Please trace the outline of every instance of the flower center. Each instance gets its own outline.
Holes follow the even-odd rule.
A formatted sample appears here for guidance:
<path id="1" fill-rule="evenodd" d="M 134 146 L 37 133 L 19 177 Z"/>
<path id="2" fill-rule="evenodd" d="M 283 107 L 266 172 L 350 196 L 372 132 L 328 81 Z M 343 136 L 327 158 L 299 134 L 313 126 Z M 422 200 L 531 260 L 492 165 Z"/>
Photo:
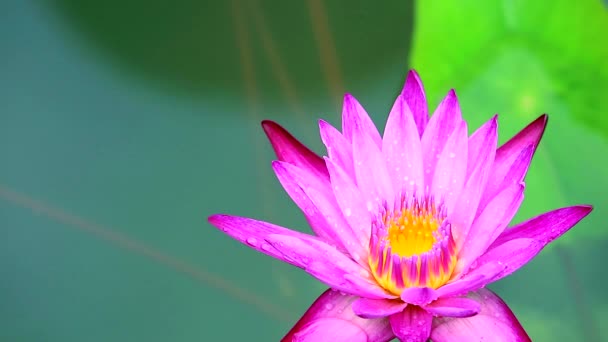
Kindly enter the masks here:
<path id="1" fill-rule="evenodd" d="M 407 200 L 403 198 L 394 208 L 385 208 L 372 223 L 372 236 L 370 242 L 370 251 L 369 264 L 375 279 L 383 288 L 392 293 L 398 295 L 406 288 L 413 287 L 425 287 L 438 288 L 449 280 L 456 264 L 455 245 L 452 237 L 450 224 L 445 220 L 446 214 L 443 206 L 435 204 L 433 198 L 425 198 L 421 200 L 414 198 Z"/>
<path id="2" fill-rule="evenodd" d="M 389 216 L 383 217 L 384 224 L 388 229 L 386 240 L 387 240 L 393 252 L 401 256 L 409 257 L 421 254 L 430 250 L 436 242 L 435 233 L 444 219 L 437 217 L 436 207 L 432 206 L 429 208 L 407 208 L 396 212 Z"/>

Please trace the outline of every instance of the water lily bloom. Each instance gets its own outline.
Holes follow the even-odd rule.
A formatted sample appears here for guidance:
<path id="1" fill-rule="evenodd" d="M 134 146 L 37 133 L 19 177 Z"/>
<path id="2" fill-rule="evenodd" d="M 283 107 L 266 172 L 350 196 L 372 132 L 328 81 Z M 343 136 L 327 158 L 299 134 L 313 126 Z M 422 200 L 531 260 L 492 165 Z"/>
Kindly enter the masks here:
<path id="1" fill-rule="evenodd" d="M 530 341 L 529 337 L 506 304 L 485 286 L 511 274 L 529 261 L 549 243 L 563 234 L 593 210 L 590 206 L 574 206 L 554 210 L 507 228 L 523 200 L 524 178 L 546 125 L 547 115 L 541 116 L 503 145 L 497 148 L 497 116 L 493 117 L 469 136 L 466 122 L 462 118 L 455 91 L 450 91 L 430 118 L 422 84 L 417 74 L 411 71 L 401 92 L 391 110 L 382 136 L 360 104 L 350 94 L 344 97 L 341 132 L 324 121 L 320 121 L 320 133 L 328 154 L 323 158 L 311 151 L 276 123 L 264 121 L 262 125 L 278 157 L 272 166 L 279 180 L 292 199 L 302 210 L 315 235 L 310 235 L 254 219 L 223 215 L 211 215 L 209 222 L 239 241 L 263 253 L 301 268 L 329 286 L 282 341 L 388 341 L 396 337 L 402 341 Z"/>

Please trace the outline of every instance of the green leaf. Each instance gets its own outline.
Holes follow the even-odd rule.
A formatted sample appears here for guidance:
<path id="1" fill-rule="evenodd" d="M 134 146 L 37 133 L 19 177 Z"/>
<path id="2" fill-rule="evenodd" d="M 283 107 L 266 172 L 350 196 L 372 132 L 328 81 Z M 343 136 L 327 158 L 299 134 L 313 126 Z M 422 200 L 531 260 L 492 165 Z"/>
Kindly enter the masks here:
<path id="1" fill-rule="evenodd" d="M 596 291 L 594 282 L 606 282 L 606 275 L 595 272 L 605 258 L 605 249 L 593 241 L 604 241 L 606 237 L 605 223 L 608 219 L 608 198 L 605 194 L 608 189 L 608 142 L 608 101 L 608 44 L 602 44 L 608 34 L 608 12 L 600 1 L 569 2 L 565 1 L 538 2 L 520 1 L 485 2 L 461 1 L 452 4 L 436 1 L 420 1 L 416 14 L 417 22 L 411 56 L 412 66 L 421 73 L 432 107 L 452 87 L 457 90 L 465 118 L 469 122 L 471 131 L 495 113 L 499 113 L 500 140 L 504 141 L 542 113 L 549 113 L 549 123 L 526 180 L 526 200 L 514 221 L 521 221 L 554 208 L 583 203 L 595 205 L 594 212 L 519 272 L 494 286 L 513 308 L 534 341 L 566 340 L 577 337 L 583 340 L 593 340 L 600 335 L 597 323 L 601 317 L 595 303 L 606 301 L 605 293 Z M 600 257 L 586 258 L 590 250 Z M 594 302 L 589 301 L 588 293 L 593 293 Z"/>
<path id="2" fill-rule="evenodd" d="M 587 0 L 574 3 L 566 0 L 549 1 L 496 1 L 480 2 L 468 0 L 448 3 L 441 1 L 423 1 L 417 6 L 416 17 L 417 23 L 410 63 L 421 73 L 431 97 L 436 100 L 447 84 L 459 90 L 469 85 L 491 65 L 503 56 L 515 50 L 523 50 L 536 58 L 548 80 L 547 90 L 564 101 L 571 115 L 598 133 L 608 136 L 608 115 L 603 115 L 608 109 L 608 52 L 608 44 L 603 43 L 608 32 L 608 11 L 602 2 Z M 520 82 L 521 72 L 513 74 L 502 74 L 502 82 Z"/>

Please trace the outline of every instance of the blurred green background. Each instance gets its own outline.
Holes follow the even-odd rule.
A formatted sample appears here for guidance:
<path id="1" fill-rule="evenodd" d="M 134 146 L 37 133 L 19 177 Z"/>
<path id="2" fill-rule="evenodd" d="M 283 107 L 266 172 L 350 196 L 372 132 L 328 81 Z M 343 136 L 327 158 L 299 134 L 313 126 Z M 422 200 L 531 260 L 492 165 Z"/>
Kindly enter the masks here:
<path id="1" fill-rule="evenodd" d="M 418 69 L 432 108 L 451 87 L 456 88 L 464 114 L 472 130 L 498 112 L 501 142 L 541 114 L 550 113 L 549 126 L 527 179 L 526 200 L 515 222 L 557 207 L 581 203 L 592 203 L 596 208 L 589 217 L 516 274 L 491 286 L 512 308 L 534 341 L 607 341 L 608 299 L 608 209 L 608 14 L 605 2 L 595 1 L 386 1 L 380 5 L 365 1 L 155 1 L 106 2 L 6 0 L 0 4 L 0 341 L 266 341 L 279 340 L 325 288 L 307 274 L 241 246 L 206 223 L 206 216 L 219 212 L 249 216 L 308 231 L 304 219 L 277 182 L 269 165 L 274 156 L 258 123 L 263 119 L 277 120 L 319 153 L 324 153 L 317 132 L 318 117 L 339 125 L 341 95 L 347 91 L 357 96 L 381 128 L 409 67 Z"/>

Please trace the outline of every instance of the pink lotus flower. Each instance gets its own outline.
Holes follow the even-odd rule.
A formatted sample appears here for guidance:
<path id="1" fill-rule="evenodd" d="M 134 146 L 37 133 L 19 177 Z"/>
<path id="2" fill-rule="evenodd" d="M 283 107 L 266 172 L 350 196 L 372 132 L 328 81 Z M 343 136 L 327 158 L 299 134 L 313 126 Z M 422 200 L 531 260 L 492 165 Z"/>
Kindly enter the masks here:
<path id="1" fill-rule="evenodd" d="M 321 158 L 300 143 L 279 125 L 268 120 L 262 123 L 278 157 L 272 166 L 283 187 L 302 210 L 315 234 L 309 235 L 258 220 L 224 215 L 212 215 L 208 221 L 230 236 L 261 252 L 301 268 L 331 288 L 320 297 L 282 341 L 388 341 L 396 337 L 402 341 L 526 341 L 530 339 L 506 304 L 484 286 L 511 274 L 529 261 L 549 243 L 563 234 L 592 210 L 591 206 L 575 206 L 554 210 L 506 229 L 522 202 L 525 185 L 523 180 L 547 122 L 546 114 L 538 118 L 501 147 L 497 148 L 497 116 L 493 117 L 469 137 L 454 91 L 450 91 L 429 119 L 423 87 L 417 74 L 412 70 L 390 113 L 382 137 L 359 103 L 350 94 L 344 97 L 342 133 L 324 121 L 320 121 L 320 132 L 329 156 Z"/>

